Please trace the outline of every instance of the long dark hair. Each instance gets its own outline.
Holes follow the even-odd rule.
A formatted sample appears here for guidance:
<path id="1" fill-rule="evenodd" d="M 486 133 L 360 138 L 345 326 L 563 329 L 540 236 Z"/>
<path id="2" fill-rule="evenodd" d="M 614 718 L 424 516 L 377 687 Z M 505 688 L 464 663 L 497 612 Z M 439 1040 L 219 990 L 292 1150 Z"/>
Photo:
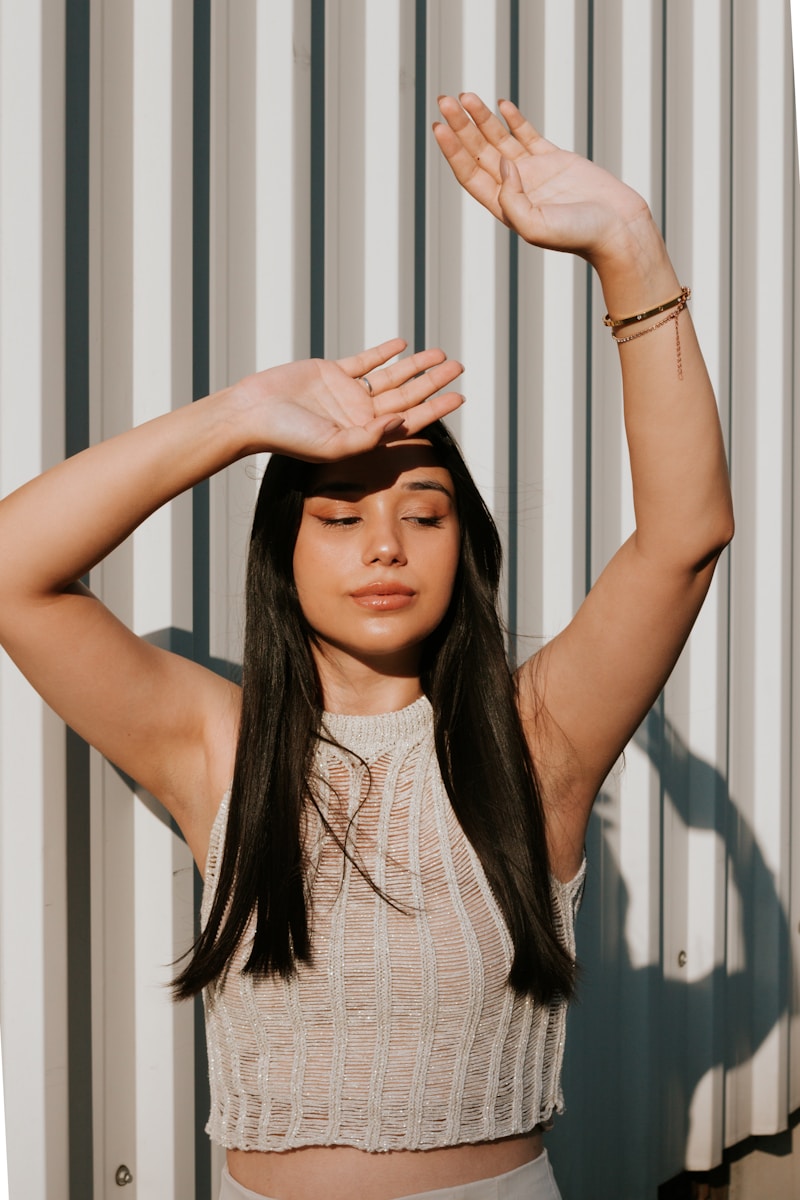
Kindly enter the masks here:
<path id="1" fill-rule="evenodd" d="M 255 937 L 244 971 L 287 976 L 312 957 L 302 831 L 304 810 L 315 803 L 310 778 L 322 710 L 322 694 L 293 577 L 294 548 L 313 466 L 273 454 L 263 478 L 254 517 L 247 573 L 242 713 L 224 847 L 213 905 L 190 962 L 174 982 L 177 997 L 188 997 L 223 976 L 255 911 Z M 515 950 L 508 983 L 544 1002 L 572 994 L 575 968 L 559 939 L 554 922 L 542 801 L 519 717 L 497 606 L 502 551 L 496 527 L 456 444 L 439 421 L 424 431 L 454 483 L 462 550 L 447 616 L 422 649 L 421 684 L 433 707 L 436 752 L 445 787 L 460 824 L 475 849 L 508 927 Z"/>

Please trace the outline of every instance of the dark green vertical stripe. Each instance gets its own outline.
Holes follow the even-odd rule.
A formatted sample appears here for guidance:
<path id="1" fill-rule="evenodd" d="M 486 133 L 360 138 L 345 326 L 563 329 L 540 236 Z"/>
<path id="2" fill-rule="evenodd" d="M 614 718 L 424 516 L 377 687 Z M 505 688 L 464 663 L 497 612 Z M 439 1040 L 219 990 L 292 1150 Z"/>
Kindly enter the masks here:
<path id="1" fill-rule="evenodd" d="M 93 1133 L 91 961 L 90 776 L 89 745 L 70 729 L 66 731 L 66 806 L 67 882 L 67 943 L 68 1065 L 69 1195 L 72 1200 L 91 1200 L 93 1193 Z"/>
<path id="2" fill-rule="evenodd" d="M 593 384 L 592 286 L 593 280 L 593 269 L 587 263 L 586 270 L 586 304 L 585 308 L 586 342 L 585 407 L 586 423 L 585 470 L 585 511 L 584 518 L 585 534 L 584 587 L 586 594 L 590 590 L 592 581 L 592 547 L 593 435 L 592 412 Z M 587 25 L 587 157 L 593 160 L 594 144 L 594 87 L 595 83 L 594 56 L 595 43 L 594 34 L 594 0 L 588 0 Z"/>
<path id="3" fill-rule="evenodd" d="M 65 373 L 66 407 L 65 452 L 69 457 L 85 448 L 89 442 L 89 84 L 90 62 L 90 0 L 66 0 L 65 139 Z"/>
<path id="4" fill-rule="evenodd" d="M 193 275 L 192 289 L 193 397 L 197 399 L 209 392 L 209 352 L 210 124 L 211 18 L 211 0 L 195 0 L 193 40 Z M 210 660 L 209 629 L 209 486 L 207 480 L 193 490 L 193 658 L 207 666 Z M 196 997 L 194 1003 L 195 1133 L 195 1200 L 211 1200 L 211 1170 L 210 1145 L 205 1129 L 210 1103 L 203 1009 L 201 999 Z M 195 913 L 198 923 L 202 886 L 199 874 L 194 872 Z"/>
<path id="5" fill-rule="evenodd" d="M 193 317 L 192 328 L 193 350 L 193 398 L 197 399 L 209 393 L 209 305 L 210 117 L 210 0 L 194 0 L 193 60 Z"/>
<path id="6" fill-rule="evenodd" d="M 519 514 L 518 497 L 519 475 L 519 240 L 517 235 L 509 233 L 508 358 L 508 515 L 509 524 L 507 566 L 508 593 L 507 612 L 512 664 L 516 666 L 518 623 L 519 553 L 518 522 Z M 509 100 L 519 105 L 519 73 L 520 9 L 519 0 L 512 0 L 510 7 Z"/>
<path id="7" fill-rule="evenodd" d="M 73 1200 L 92 1200 L 93 1180 L 90 834 L 90 765 L 88 745 L 71 730 L 67 730 L 66 755 L 67 948 L 69 1197 Z M 68 457 L 87 447 L 89 440 L 89 107 L 90 85 L 90 0 L 67 0 L 65 42 L 65 452 Z"/>
<path id="8" fill-rule="evenodd" d="M 310 177 L 311 188 L 310 211 L 310 353 L 312 357 L 324 357 L 325 351 L 325 84 L 325 0 L 311 0 L 311 86 Z"/>
<path id="9" fill-rule="evenodd" d="M 413 345 L 415 352 L 424 349 L 426 344 L 426 213 L 428 122 L 427 99 L 427 0 L 416 0 L 415 9 L 415 91 L 414 136 L 414 319 Z"/>

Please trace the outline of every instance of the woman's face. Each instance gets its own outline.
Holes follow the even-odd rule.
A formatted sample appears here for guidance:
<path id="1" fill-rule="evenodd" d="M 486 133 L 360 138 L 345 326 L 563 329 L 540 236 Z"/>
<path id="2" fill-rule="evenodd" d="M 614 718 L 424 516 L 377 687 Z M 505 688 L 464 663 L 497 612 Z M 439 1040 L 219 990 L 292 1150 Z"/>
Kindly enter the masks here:
<path id="1" fill-rule="evenodd" d="M 460 554 L 460 534 L 452 480 L 448 471 L 439 465 L 431 444 L 418 440 L 384 446 L 358 457 L 318 467 L 313 474 L 294 550 L 294 575 L 301 608 L 322 649 L 344 655 L 388 672 L 417 671 L 422 643 L 444 619 L 451 597 Z"/>

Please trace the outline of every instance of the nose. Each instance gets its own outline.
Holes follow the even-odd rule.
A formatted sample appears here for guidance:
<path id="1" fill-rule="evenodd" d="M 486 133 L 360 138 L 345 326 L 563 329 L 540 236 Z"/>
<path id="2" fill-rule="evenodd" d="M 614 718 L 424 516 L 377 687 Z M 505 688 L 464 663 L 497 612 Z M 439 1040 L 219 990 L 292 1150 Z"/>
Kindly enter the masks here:
<path id="1" fill-rule="evenodd" d="M 407 560 L 401 529 L 396 521 L 387 516 L 368 523 L 365 529 L 365 540 L 363 550 L 363 560 L 365 564 L 378 563 L 382 565 L 404 565 Z"/>

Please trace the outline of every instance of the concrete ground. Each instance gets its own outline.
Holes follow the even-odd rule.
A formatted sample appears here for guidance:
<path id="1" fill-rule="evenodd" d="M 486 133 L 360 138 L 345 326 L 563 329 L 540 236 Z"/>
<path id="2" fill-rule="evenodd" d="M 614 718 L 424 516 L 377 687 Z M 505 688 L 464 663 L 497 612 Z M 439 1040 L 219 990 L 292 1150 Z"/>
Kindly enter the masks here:
<path id="1" fill-rule="evenodd" d="M 725 1163 L 714 1172 L 693 1176 L 683 1175 L 660 1187 L 658 1200 L 800 1200 L 800 1112 L 794 1114 L 790 1129 L 778 1135 L 750 1138 L 727 1153 Z"/>
<path id="2" fill-rule="evenodd" d="M 728 1200 L 800 1200 L 800 1121 L 796 1113 L 793 1126 L 784 1133 L 773 1136 L 748 1139 L 746 1153 L 740 1158 L 732 1160 L 730 1164 L 730 1183 Z"/>

